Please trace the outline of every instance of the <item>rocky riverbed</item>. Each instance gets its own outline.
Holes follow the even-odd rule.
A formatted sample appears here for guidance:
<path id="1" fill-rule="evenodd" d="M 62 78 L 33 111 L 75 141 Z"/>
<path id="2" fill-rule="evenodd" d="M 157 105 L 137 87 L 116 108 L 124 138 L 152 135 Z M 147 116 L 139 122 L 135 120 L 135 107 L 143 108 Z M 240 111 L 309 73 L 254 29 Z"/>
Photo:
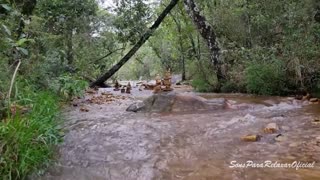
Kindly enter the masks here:
<path id="1" fill-rule="evenodd" d="M 150 180 L 155 179 L 171 180 L 182 179 L 187 180 L 236 179 L 262 179 L 320 179 L 320 124 L 316 120 L 320 115 L 320 106 L 307 104 L 292 98 L 278 97 L 259 97 L 237 94 L 196 94 L 208 100 L 213 101 L 218 98 L 224 98 L 229 102 L 227 107 L 198 112 L 194 111 L 157 113 L 151 112 L 143 113 L 127 112 L 126 109 L 133 103 L 140 102 L 153 94 L 151 91 L 140 91 L 134 88 L 131 94 L 121 94 L 110 89 L 102 89 L 74 103 L 65 111 L 65 134 L 64 141 L 59 148 L 59 157 L 57 161 L 41 179 L 51 180 Z M 291 163 L 295 161 L 314 163 L 314 167 L 297 169 L 293 168 L 250 168 L 235 168 L 236 164 L 245 164 L 251 161 L 259 164 L 269 161 L 276 163 Z M 256 141 L 244 141 L 243 137 L 248 135 L 260 135 Z M 176 88 L 177 92 L 186 92 L 186 90 Z M 276 128 L 270 132 L 264 128 Z"/>

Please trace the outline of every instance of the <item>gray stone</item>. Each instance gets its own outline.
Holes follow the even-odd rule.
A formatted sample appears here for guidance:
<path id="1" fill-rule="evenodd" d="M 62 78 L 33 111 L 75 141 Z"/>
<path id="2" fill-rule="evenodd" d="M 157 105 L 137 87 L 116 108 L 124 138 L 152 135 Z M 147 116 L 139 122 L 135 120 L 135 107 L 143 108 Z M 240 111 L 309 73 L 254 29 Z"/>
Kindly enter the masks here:
<path id="1" fill-rule="evenodd" d="M 127 111 L 138 112 L 154 112 L 158 113 L 159 112 L 188 112 L 199 111 L 210 110 L 221 109 L 225 108 L 226 104 L 226 100 L 221 98 L 214 100 L 207 101 L 206 99 L 196 95 L 187 93 L 165 92 L 161 92 L 163 93 L 158 93 L 153 95 L 145 100 L 141 103 L 135 103 L 131 105 L 127 108 Z"/>
<path id="2" fill-rule="evenodd" d="M 320 125 L 320 119 L 319 118 L 315 118 L 317 119 L 314 119 L 311 123 L 314 125 Z"/>
<path id="3" fill-rule="evenodd" d="M 142 111 L 144 109 L 145 105 L 143 102 L 136 102 L 138 103 L 134 103 L 129 106 L 126 110 L 126 111 L 135 112 Z"/>
<path id="4" fill-rule="evenodd" d="M 278 125 L 275 123 L 271 123 L 267 124 L 267 125 L 264 130 L 265 133 L 274 133 L 278 131 L 279 129 Z"/>
<path id="5" fill-rule="evenodd" d="M 308 101 L 313 102 L 318 102 L 318 99 L 316 98 L 312 98 Z"/>
<path id="6" fill-rule="evenodd" d="M 275 137 L 275 141 L 279 142 L 286 141 L 288 138 L 286 136 L 282 135 L 278 135 Z"/>

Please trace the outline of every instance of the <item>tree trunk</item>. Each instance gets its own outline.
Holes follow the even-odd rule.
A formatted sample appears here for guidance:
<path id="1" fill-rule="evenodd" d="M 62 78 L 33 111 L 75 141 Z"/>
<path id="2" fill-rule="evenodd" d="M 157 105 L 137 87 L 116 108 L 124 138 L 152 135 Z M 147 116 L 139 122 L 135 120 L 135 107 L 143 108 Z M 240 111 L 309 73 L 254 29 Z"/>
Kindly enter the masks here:
<path id="1" fill-rule="evenodd" d="M 186 73 L 185 62 L 185 58 L 183 54 L 182 61 L 182 81 L 185 81 L 186 79 Z"/>
<path id="2" fill-rule="evenodd" d="M 112 76 L 129 60 L 150 37 L 153 33 L 156 30 L 167 15 L 176 5 L 179 1 L 180 0 L 171 0 L 171 2 L 169 4 L 163 11 L 159 16 L 154 23 L 149 29 L 148 31 L 144 33 L 140 39 L 124 57 L 115 65 L 108 71 L 94 82 L 90 84 L 90 87 L 99 86 L 103 84 L 104 84 L 104 82 Z"/>
<path id="3" fill-rule="evenodd" d="M 218 83 L 216 88 L 215 91 L 219 92 L 221 89 L 222 83 L 225 82 L 225 76 L 222 70 L 222 63 L 219 58 L 220 56 L 220 49 L 218 44 L 216 35 L 213 29 L 206 20 L 204 16 L 200 14 L 200 10 L 199 9 L 195 3 L 194 0 L 184 0 L 184 2 L 186 10 L 197 28 L 200 34 L 204 40 L 205 40 L 210 51 L 210 59 L 216 74 Z"/>

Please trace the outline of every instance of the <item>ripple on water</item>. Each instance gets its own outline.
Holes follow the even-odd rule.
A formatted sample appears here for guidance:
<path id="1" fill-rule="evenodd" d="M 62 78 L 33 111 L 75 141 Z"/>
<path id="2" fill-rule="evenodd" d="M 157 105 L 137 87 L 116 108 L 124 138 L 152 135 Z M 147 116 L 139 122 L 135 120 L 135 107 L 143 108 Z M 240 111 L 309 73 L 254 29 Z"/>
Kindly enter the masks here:
<path id="1" fill-rule="evenodd" d="M 78 108 L 67 113 L 68 118 L 69 130 L 66 135 L 64 144 L 60 147 L 61 157 L 60 162 L 62 166 L 57 174 L 51 174 L 54 179 L 124 179 L 129 180 L 140 179 L 144 180 L 159 179 L 182 179 L 186 180 L 205 179 L 271 179 L 315 179 L 320 177 L 318 169 L 306 169 L 298 170 L 279 168 L 271 169 L 247 168 L 230 168 L 230 161 L 245 162 L 249 160 L 260 162 L 267 160 L 283 162 L 292 162 L 296 160 L 311 161 L 320 161 L 320 150 L 318 140 L 320 127 L 311 126 L 310 120 L 315 116 L 320 114 L 319 110 L 314 109 L 309 106 L 303 106 L 297 102 L 278 97 L 255 97 L 244 95 L 215 95 L 206 94 L 205 98 L 224 98 L 232 100 L 231 104 L 242 108 L 237 109 L 185 114 L 140 114 L 128 113 L 123 110 L 134 100 L 127 100 L 121 104 L 117 102 L 106 105 L 92 105 L 88 113 L 79 113 Z M 278 134 L 264 134 L 263 129 L 269 122 L 276 122 L 280 128 L 280 133 L 288 138 L 281 142 L 275 142 L 274 137 Z M 262 134 L 261 142 L 241 142 L 241 136 L 251 134 Z"/>

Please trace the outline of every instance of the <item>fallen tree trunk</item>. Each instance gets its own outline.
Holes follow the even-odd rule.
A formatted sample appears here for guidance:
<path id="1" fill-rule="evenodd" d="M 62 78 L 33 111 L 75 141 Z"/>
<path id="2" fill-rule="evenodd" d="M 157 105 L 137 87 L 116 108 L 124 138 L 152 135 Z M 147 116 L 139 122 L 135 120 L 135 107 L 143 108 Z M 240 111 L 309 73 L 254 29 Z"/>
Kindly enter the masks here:
<path id="1" fill-rule="evenodd" d="M 150 38 L 155 30 L 156 30 L 167 15 L 176 5 L 179 1 L 180 0 L 171 0 L 171 2 L 169 4 L 163 11 L 156 20 L 153 25 L 149 28 L 147 32 L 146 31 L 140 39 L 124 57 L 115 65 L 108 71 L 94 82 L 90 84 L 90 87 L 93 87 L 103 85 L 105 81 L 115 74 L 129 59 L 133 56 L 146 41 Z"/>
<path id="2" fill-rule="evenodd" d="M 184 0 L 185 8 L 188 13 L 190 17 L 194 23 L 200 34 L 206 42 L 207 45 L 210 51 L 210 59 L 216 74 L 218 83 L 217 84 L 217 88 L 216 86 L 215 91 L 219 92 L 221 89 L 222 84 L 225 80 L 225 75 L 223 71 L 222 70 L 222 63 L 219 57 L 220 57 L 220 49 L 217 41 L 217 37 L 213 29 L 207 21 L 205 17 L 206 16 L 201 15 L 199 9 L 195 3 L 194 0 Z"/>

